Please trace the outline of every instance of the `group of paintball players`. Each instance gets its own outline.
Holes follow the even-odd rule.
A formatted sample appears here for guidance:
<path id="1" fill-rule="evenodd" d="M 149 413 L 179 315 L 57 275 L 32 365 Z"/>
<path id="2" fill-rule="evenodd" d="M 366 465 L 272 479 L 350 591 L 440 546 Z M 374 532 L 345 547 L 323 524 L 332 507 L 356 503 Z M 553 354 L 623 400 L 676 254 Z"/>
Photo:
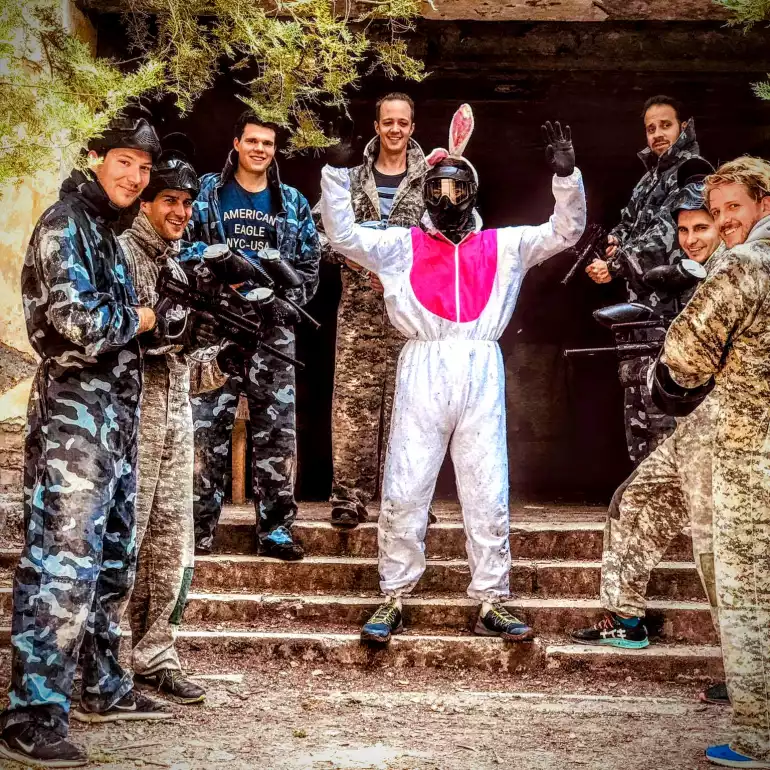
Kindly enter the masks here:
<path id="1" fill-rule="evenodd" d="M 146 113 L 129 108 L 88 146 L 87 170 L 74 170 L 34 229 L 21 276 L 29 340 L 41 359 L 30 395 L 24 469 L 25 545 L 14 577 L 10 703 L 0 717 L 0 756 L 43 768 L 86 765 L 87 754 L 67 740 L 69 718 L 88 723 L 173 717 L 168 705 L 146 694 L 149 688 L 185 705 L 204 701 L 205 691 L 184 673 L 174 647 L 197 554 L 211 552 L 227 484 L 229 445 L 241 395 L 248 405 L 259 552 L 292 561 L 305 555 L 292 534 L 296 458 L 294 328 L 317 289 L 320 259 L 339 264 L 342 278 L 332 415 L 333 472 L 331 524 L 349 530 L 368 518 L 367 504 L 379 493 L 379 573 L 384 602 L 361 629 L 362 641 L 382 646 L 403 629 L 402 604 L 425 570 L 425 538 L 437 476 L 449 448 L 466 529 L 471 580 L 467 594 L 479 604 L 473 632 L 521 643 L 536 632 L 508 610 L 510 557 L 504 365 L 497 341 L 508 325 L 527 269 L 578 244 L 587 224 L 585 193 L 568 126 L 548 122 L 542 127 L 556 207 L 544 225 L 483 229 L 477 210 L 478 174 L 464 154 L 475 124 L 472 109 L 463 104 L 451 119 L 448 145 L 425 156 L 414 139 L 414 104 L 407 94 L 391 93 L 376 102 L 375 134 L 357 167 L 347 141 L 329 150 L 317 206 L 280 180 L 275 159 L 277 128 L 248 111 L 239 118 L 223 171 L 198 177 L 185 153 L 160 140 Z M 770 768 L 770 590 L 770 281 L 770 163 L 746 155 L 715 169 L 699 154 L 693 122 L 673 98 L 656 95 L 643 108 L 645 172 L 616 228 L 590 244 L 585 272 L 597 283 L 625 280 L 629 302 L 605 313 L 638 354 L 621 359 L 628 447 L 636 468 L 613 497 L 606 525 L 601 596 L 607 615 L 594 626 L 572 632 L 578 642 L 637 649 L 649 645 L 644 619 L 646 582 L 671 541 L 689 525 L 697 564 L 721 635 L 726 681 L 702 697 L 732 702 L 735 730 L 733 743 L 708 748 L 708 760 L 721 766 Z M 127 609 L 132 632 L 132 674 L 119 664 L 120 623 Z M 73 704 L 73 681 L 79 664 L 82 688 Z"/>

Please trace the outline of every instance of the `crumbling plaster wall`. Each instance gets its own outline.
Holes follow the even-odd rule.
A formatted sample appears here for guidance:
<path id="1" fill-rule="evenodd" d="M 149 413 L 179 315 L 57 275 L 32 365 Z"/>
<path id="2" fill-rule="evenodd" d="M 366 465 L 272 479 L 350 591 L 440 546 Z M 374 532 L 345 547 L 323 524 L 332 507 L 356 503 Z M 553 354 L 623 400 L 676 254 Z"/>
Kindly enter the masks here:
<path id="1" fill-rule="evenodd" d="M 4 540 L 13 539 L 18 530 L 20 512 L 18 502 L 21 489 L 22 449 L 27 400 L 36 364 L 36 360 L 27 338 L 20 291 L 20 276 L 27 245 L 36 222 L 42 213 L 56 199 L 64 168 L 51 172 L 42 172 L 15 185 L 8 185 L 0 191 L 4 225 L 0 229 L 0 535 Z M 69 0 L 63 0 L 60 6 L 61 18 L 66 28 L 96 49 L 96 30 L 85 15 Z"/>

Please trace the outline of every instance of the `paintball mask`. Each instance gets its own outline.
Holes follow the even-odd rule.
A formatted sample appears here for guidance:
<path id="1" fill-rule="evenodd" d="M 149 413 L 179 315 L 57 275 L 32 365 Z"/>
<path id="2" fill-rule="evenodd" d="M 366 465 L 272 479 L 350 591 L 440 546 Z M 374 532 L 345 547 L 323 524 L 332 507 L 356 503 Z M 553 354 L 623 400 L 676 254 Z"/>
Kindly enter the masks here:
<path id="1" fill-rule="evenodd" d="M 423 187 L 423 194 L 427 211 L 435 227 L 453 241 L 472 230 L 474 219 L 473 214 L 477 192 L 477 185 L 474 174 L 469 164 L 460 158 L 447 157 L 437 163 L 427 172 Z"/>
<path id="2" fill-rule="evenodd" d="M 161 154 L 161 145 L 155 130 L 148 120 L 151 116 L 148 110 L 138 105 L 131 105 L 126 108 L 113 119 L 100 137 L 93 138 L 88 143 L 88 151 L 93 150 L 100 154 L 106 154 L 110 149 L 125 148 L 140 150 L 149 153 L 155 162 Z"/>
<path id="3" fill-rule="evenodd" d="M 163 190 L 169 189 L 189 192 L 193 199 L 197 198 L 200 188 L 198 178 L 192 166 L 182 153 L 174 150 L 163 152 L 153 167 L 149 183 L 140 196 L 143 201 L 152 201 Z"/>
<path id="4" fill-rule="evenodd" d="M 705 177 L 714 171 L 713 166 L 704 159 L 696 157 L 687 160 L 679 168 L 677 174 L 677 182 L 679 190 L 671 206 L 671 216 L 676 223 L 679 212 L 684 211 L 707 210 L 705 199 Z"/>

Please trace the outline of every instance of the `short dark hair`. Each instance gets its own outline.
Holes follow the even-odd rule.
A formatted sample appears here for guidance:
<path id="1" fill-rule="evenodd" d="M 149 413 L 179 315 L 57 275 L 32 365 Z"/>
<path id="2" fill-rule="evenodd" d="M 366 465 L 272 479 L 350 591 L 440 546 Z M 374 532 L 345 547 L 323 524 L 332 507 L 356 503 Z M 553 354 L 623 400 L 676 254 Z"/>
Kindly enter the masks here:
<path id="1" fill-rule="evenodd" d="M 274 123 L 260 119 L 253 110 L 245 110 L 239 117 L 234 126 L 234 138 L 240 140 L 243 135 L 246 125 L 250 124 L 267 128 L 273 130 L 277 140 L 279 129 L 278 125 Z"/>
<path id="2" fill-rule="evenodd" d="M 404 101 L 409 105 L 410 109 L 412 122 L 414 121 L 415 107 L 413 99 L 408 94 L 401 92 L 390 92 L 379 99 L 376 103 L 376 119 L 379 123 L 380 115 L 380 109 L 383 103 L 389 101 Z"/>
<path id="3" fill-rule="evenodd" d="M 650 97 L 646 100 L 643 106 L 641 116 L 644 121 L 646 113 L 652 106 L 663 105 L 671 106 L 676 113 L 677 119 L 680 123 L 687 119 L 683 117 L 685 113 L 683 103 L 672 97 L 661 94 Z"/>

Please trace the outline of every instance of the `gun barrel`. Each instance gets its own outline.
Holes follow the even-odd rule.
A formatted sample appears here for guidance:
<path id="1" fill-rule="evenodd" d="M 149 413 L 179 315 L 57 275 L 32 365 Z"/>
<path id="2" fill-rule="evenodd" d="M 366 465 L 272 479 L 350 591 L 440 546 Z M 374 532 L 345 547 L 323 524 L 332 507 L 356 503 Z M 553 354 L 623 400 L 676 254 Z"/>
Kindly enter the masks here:
<path id="1" fill-rule="evenodd" d="M 293 301 L 287 298 L 288 297 L 283 297 L 283 300 L 293 307 L 299 314 L 303 318 L 311 324 L 315 329 L 319 329 L 321 327 L 321 323 L 319 322 L 312 316 L 303 308 Z"/>
<path id="2" fill-rule="evenodd" d="M 622 343 L 612 346 L 589 348 L 568 349 L 564 350 L 563 355 L 568 358 L 574 357 L 589 356 L 599 354 L 614 353 L 621 358 L 641 356 L 658 352 L 662 346 L 663 340 L 659 341 L 654 341 L 638 343 Z"/>

